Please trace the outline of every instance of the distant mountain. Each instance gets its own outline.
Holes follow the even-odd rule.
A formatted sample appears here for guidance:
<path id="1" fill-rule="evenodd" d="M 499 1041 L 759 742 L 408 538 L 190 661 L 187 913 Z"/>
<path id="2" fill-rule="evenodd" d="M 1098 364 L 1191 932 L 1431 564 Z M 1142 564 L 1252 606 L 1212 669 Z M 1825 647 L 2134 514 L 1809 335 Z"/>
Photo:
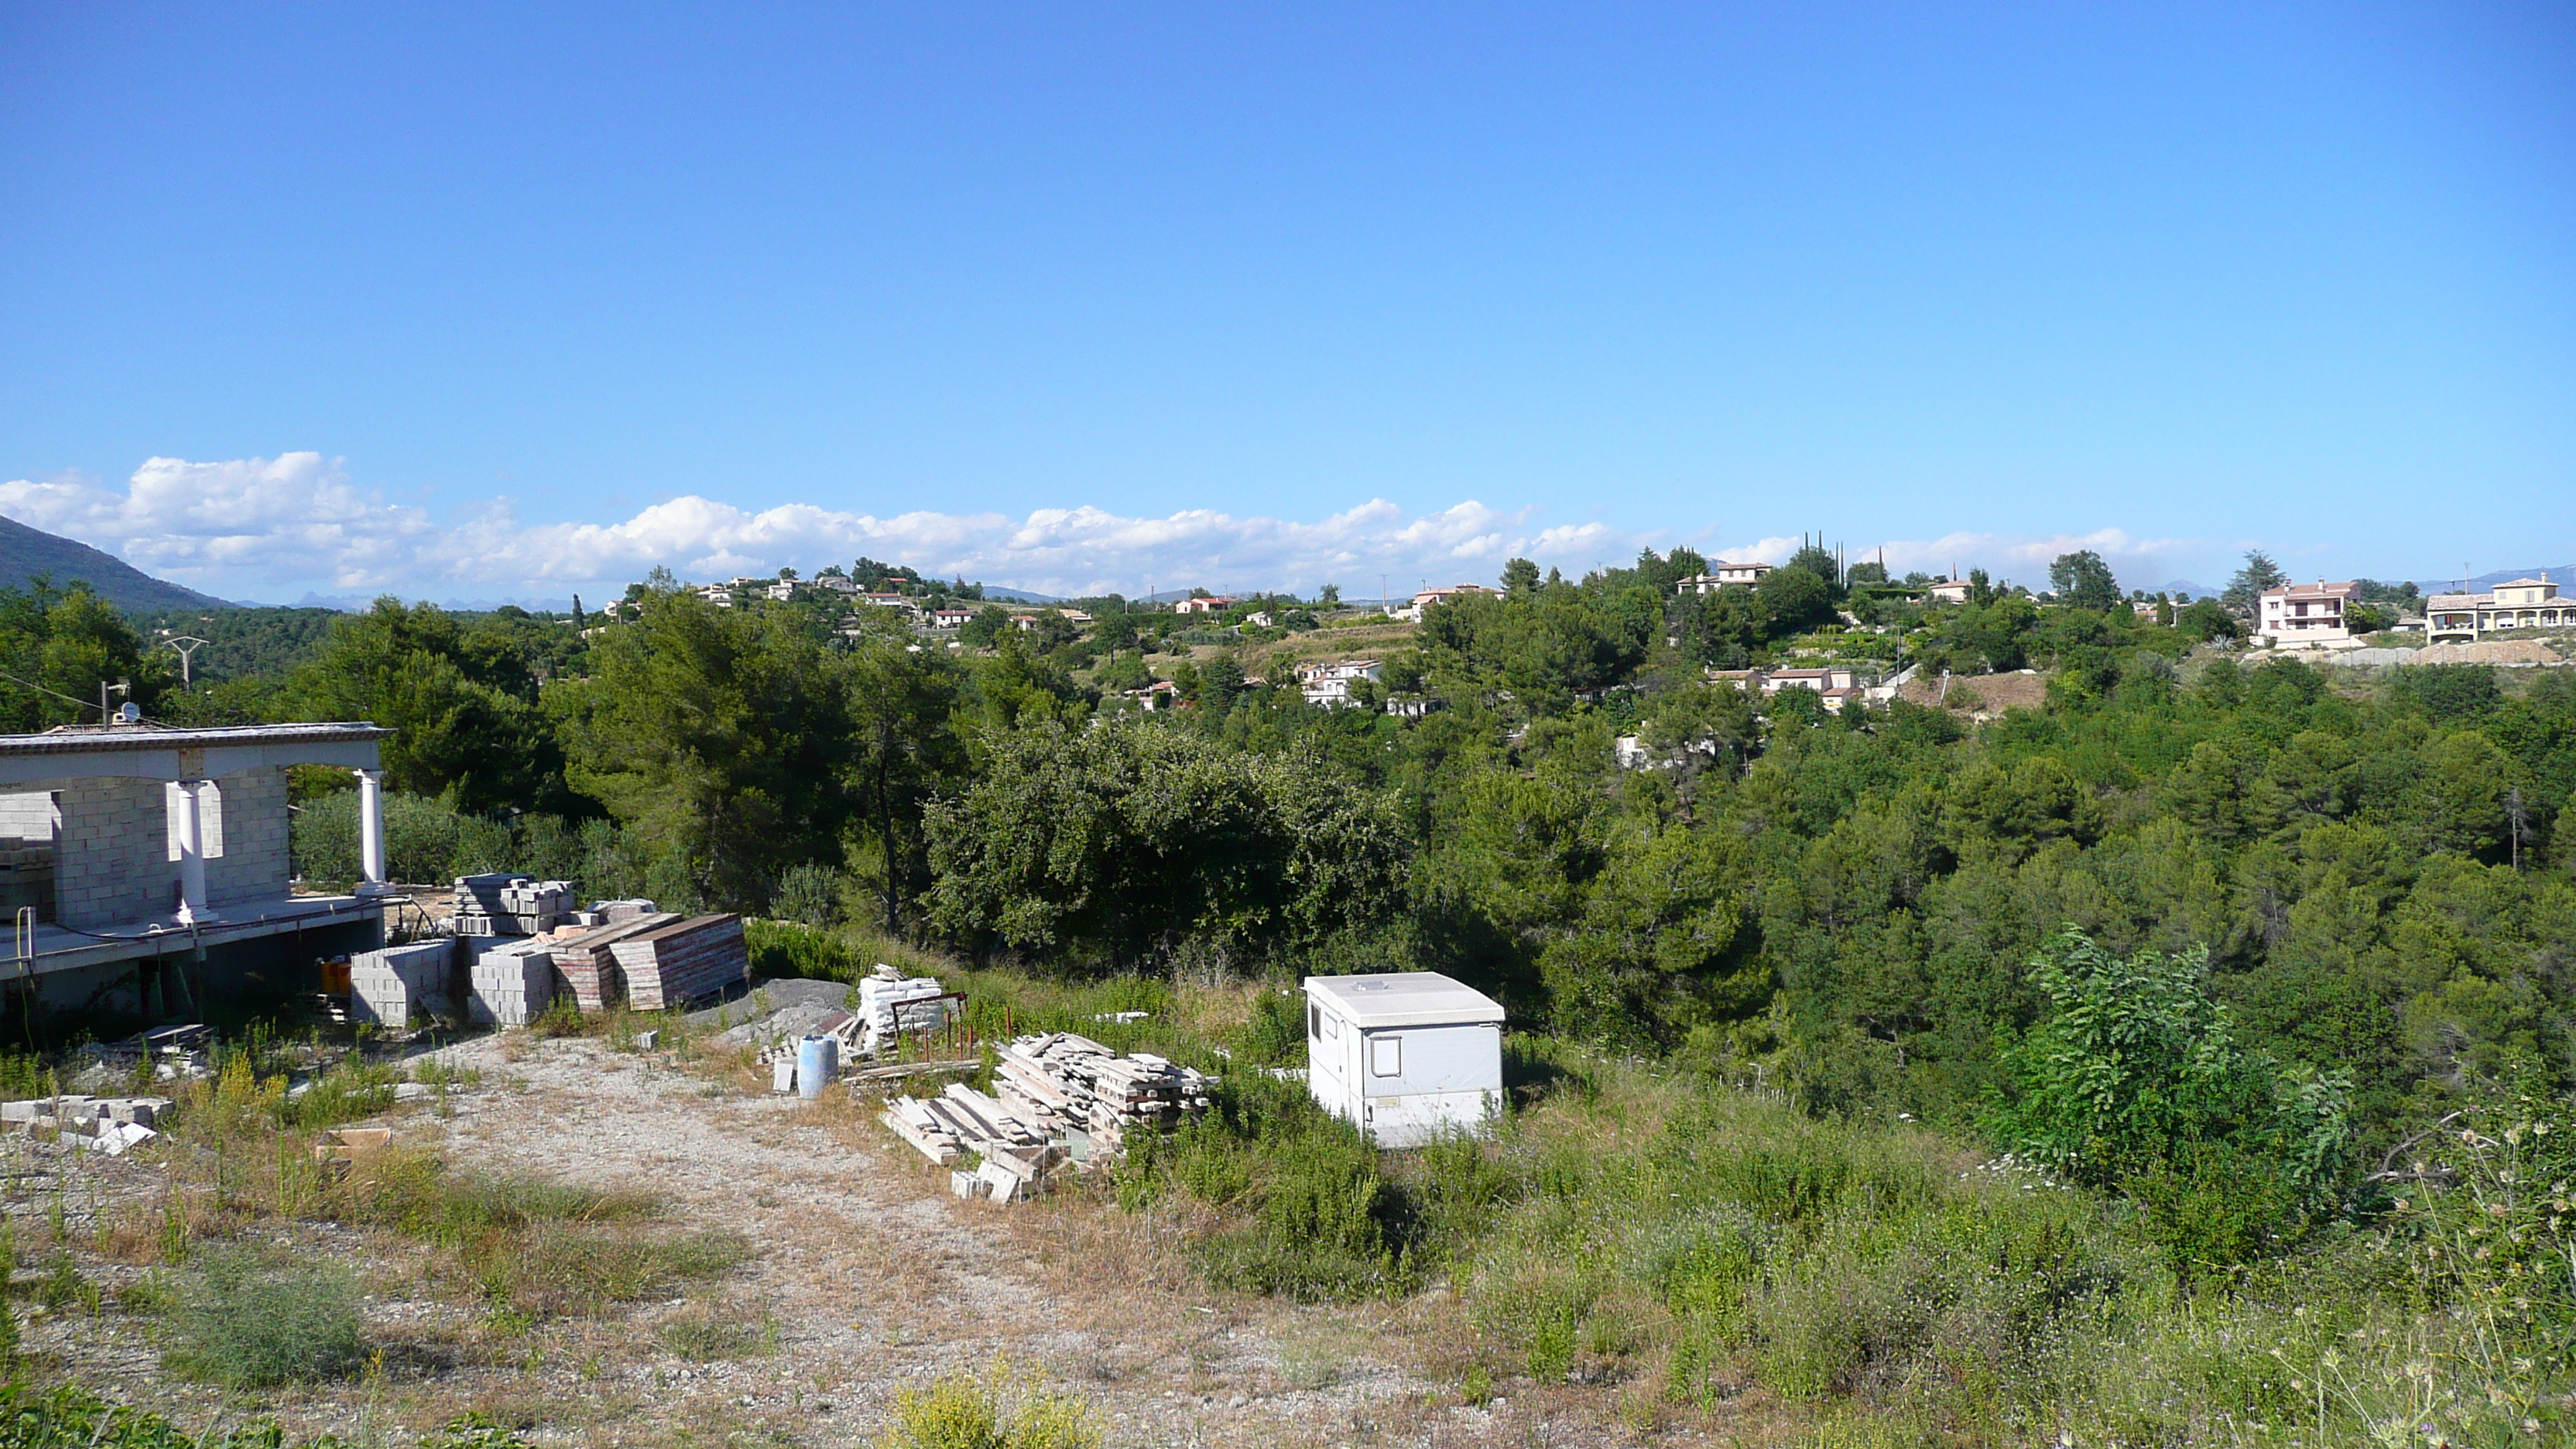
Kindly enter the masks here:
<path id="1" fill-rule="evenodd" d="M 2222 590 L 2184 580 L 2176 580 L 2159 586 L 2150 592 L 2167 594 L 2179 600 L 2188 600 L 2217 596 Z"/>
<path id="2" fill-rule="evenodd" d="M 2485 592 L 2499 584 L 2527 577 L 2540 578 L 2557 583 L 2563 591 L 2576 592 L 2576 564 L 2544 568 L 2540 567 L 2500 570 L 2480 575 L 2466 581 L 2467 589 L 2462 588 L 2463 581 L 2456 577 L 2415 581 L 2420 591 L 2427 594 L 2454 592 Z"/>
<path id="3" fill-rule="evenodd" d="M 137 613 L 177 609 L 232 608 L 233 604 L 153 577 L 97 549 L 0 516 L 0 586 L 23 588 L 38 575 L 48 577 L 57 588 L 82 581 L 101 597 L 127 611 Z"/>
<path id="4" fill-rule="evenodd" d="M 984 595 L 988 600 L 1037 604 L 1048 604 L 1066 602 L 1062 597 L 1025 591 L 990 584 L 982 586 Z"/>
<path id="5" fill-rule="evenodd" d="M 451 613 L 486 613 L 510 604 L 535 613 L 569 614 L 572 601 L 569 597 L 551 600 L 534 598 L 464 599 L 451 597 L 437 602 L 437 607 Z M 328 595 L 308 591 L 291 608 L 324 608 L 347 612 L 364 612 L 372 608 L 378 598 L 391 594 L 407 603 L 416 601 L 396 590 L 375 594 L 350 594 Z"/>

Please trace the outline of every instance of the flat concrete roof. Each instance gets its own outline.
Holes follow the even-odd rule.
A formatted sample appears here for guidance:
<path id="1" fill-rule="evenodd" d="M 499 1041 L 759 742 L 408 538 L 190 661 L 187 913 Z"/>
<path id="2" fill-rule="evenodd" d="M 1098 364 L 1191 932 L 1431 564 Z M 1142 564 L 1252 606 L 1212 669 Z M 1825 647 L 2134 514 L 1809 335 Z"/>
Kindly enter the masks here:
<path id="1" fill-rule="evenodd" d="M 0 787 L 83 778 L 126 777 L 178 780 L 228 775 L 266 766 L 313 764 L 368 769 L 379 767 L 379 742 L 395 732 L 369 723 L 304 723 L 200 729 L 172 729 L 149 725 L 69 726 L 40 734 L 0 735 Z"/>
<path id="2" fill-rule="evenodd" d="M 132 750 L 200 749 L 247 745 L 336 744 L 390 738 L 395 731 L 368 723 L 301 723 L 291 724 L 188 729 L 159 727 L 147 724 L 99 726 L 66 726 L 38 734 L 0 735 L 0 755 L 56 754 Z"/>
<path id="3" fill-rule="evenodd" d="M 1503 1007 L 1480 992 L 1438 972 L 1403 973 L 1305 978 L 1304 987 L 1309 996 L 1328 1004 L 1336 1014 L 1362 1028 L 1502 1023 L 1506 1018 Z"/>

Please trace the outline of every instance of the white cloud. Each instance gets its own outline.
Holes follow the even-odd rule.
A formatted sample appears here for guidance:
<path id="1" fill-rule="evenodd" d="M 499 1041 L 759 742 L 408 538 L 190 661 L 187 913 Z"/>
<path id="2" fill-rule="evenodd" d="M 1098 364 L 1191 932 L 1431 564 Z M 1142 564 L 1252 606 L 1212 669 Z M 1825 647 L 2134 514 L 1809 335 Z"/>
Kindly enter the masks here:
<path id="1" fill-rule="evenodd" d="M 0 514 L 114 552 L 141 569 L 193 584 L 278 578 L 345 589 L 374 588 L 395 578 L 441 535 L 423 510 L 389 503 L 352 486 L 337 462 L 310 451 L 276 457 L 200 464 L 159 456 L 146 461 L 121 492 L 74 474 L 44 482 L 21 480 L 0 483 Z"/>
<path id="2" fill-rule="evenodd" d="M 150 459 L 121 490 L 81 477 L 0 483 L 0 514 L 107 549 L 150 571 L 227 597 L 290 598 L 305 592 L 543 597 L 620 588 L 661 565 L 690 580 L 850 563 L 862 554 L 939 573 L 1048 593 L 1312 586 L 1338 581 L 1354 598 L 1371 594 L 1381 573 L 1391 592 L 1408 593 L 1420 582 L 1491 581 L 1506 558 L 1525 555 L 1572 572 L 1631 557 L 1646 539 L 1597 522 L 1539 527 L 1535 509 L 1503 511 L 1472 500 L 1419 516 L 1379 498 L 1314 522 L 1192 508 L 1161 517 L 1127 517 L 1090 506 L 1042 509 L 1023 517 L 919 511 L 882 517 L 793 503 L 755 511 L 694 494 L 665 500 L 614 523 L 521 523 L 507 500 L 486 502 L 450 524 L 352 485 L 338 461 L 302 452 L 223 463 Z"/>
<path id="3" fill-rule="evenodd" d="M 1955 565 L 1961 571 L 1983 567 L 1996 578 L 2041 591 L 2048 588 L 2048 568 L 2059 555 L 2086 549 L 2101 555 L 2123 588 L 2155 589 L 2208 559 L 2215 549 L 2209 541 L 2198 539 L 2135 539 L 2119 528 L 2106 528 L 2084 534 L 2024 535 L 1958 531 L 1930 541 L 1893 540 L 1846 552 L 1852 561 L 1875 557 L 1882 547 L 1891 573 L 1898 575 L 1914 570 L 1947 576 Z"/>
<path id="4" fill-rule="evenodd" d="M 1312 522 L 1194 508 L 1159 517 L 1125 516 L 1091 506 L 1040 509 L 1029 514 L 909 512 L 882 517 L 797 503 L 755 510 L 693 494 L 669 499 L 610 523 L 521 523 L 508 500 L 488 500 L 447 522 L 352 483 L 339 460 L 299 451 L 272 458 L 201 463 L 153 457 L 120 489 L 81 476 L 0 482 L 0 514 L 110 551 L 148 571 L 226 597 L 286 600 L 305 594 L 549 598 L 617 591 L 659 565 L 694 580 L 850 563 L 863 554 L 938 574 L 1056 594 L 1207 587 L 1218 591 L 1340 583 L 1349 596 L 1410 592 L 1422 582 L 1492 581 L 1504 560 L 1521 555 L 1572 574 L 1633 559 L 1641 546 L 1669 547 L 1673 535 L 1622 530 L 1598 521 L 1545 525 L 1535 509 L 1500 510 L 1472 500 L 1420 515 L 1378 498 Z M 2041 588 L 2053 557 L 2083 547 L 2104 555 L 2124 586 L 2155 587 L 2214 550 L 2206 540 L 2134 539 L 2117 528 L 2050 537 L 1968 532 L 1849 548 L 1854 562 L 1884 550 L 1891 570 L 1947 573 L 1954 563 Z M 1708 557 L 1785 562 L 1801 540 L 1778 536 L 1726 543 L 1712 529 L 1684 539 Z"/>

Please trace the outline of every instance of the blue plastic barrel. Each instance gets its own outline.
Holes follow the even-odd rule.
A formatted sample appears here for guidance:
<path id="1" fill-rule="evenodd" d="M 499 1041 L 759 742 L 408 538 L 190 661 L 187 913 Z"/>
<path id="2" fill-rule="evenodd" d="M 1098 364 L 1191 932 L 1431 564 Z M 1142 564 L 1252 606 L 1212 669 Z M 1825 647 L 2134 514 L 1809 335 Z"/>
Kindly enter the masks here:
<path id="1" fill-rule="evenodd" d="M 820 1099 L 827 1085 L 838 1080 L 837 1039 L 828 1035 L 806 1035 L 799 1040 L 797 1060 L 797 1087 L 802 1098 L 809 1100 Z"/>

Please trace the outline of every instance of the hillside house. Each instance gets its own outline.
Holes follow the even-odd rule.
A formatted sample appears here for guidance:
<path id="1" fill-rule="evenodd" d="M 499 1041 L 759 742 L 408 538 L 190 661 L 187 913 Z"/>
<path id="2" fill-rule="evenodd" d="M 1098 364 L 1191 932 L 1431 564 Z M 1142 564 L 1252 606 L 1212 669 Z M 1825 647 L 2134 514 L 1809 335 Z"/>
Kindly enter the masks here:
<path id="1" fill-rule="evenodd" d="M 2273 647 L 2323 647 L 2348 644 L 2352 638 L 2346 622 L 2346 606 L 2356 596 L 2358 584 L 2351 582 L 2330 583 L 2320 580 L 2310 585 L 2290 584 L 2266 590 L 2260 598 L 2254 635 Z"/>
<path id="2" fill-rule="evenodd" d="M 2557 584 L 2546 578 L 2522 578 L 2498 585 L 2492 592 L 2437 595 L 2426 602 L 2427 643 L 2474 642 L 2480 635 L 2502 629 L 2576 627 L 2576 604 L 2560 598 Z"/>
<path id="3" fill-rule="evenodd" d="M 1240 600 L 1225 596 L 1207 596 L 1176 601 L 1173 606 L 1173 612 L 1182 614 L 1199 613 L 1220 613 L 1236 604 Z"/>
<path id="4" fill-rule="evenodd" d="M 1377 659 L 1333 662 L 1304 662 L 1297 665 L 1295 670 L 1305 703 L 1327 708 L 1341 707 L 1351 704 L 1353 687 L 1360 681 L 1377 682 L 1382 676 L 1382 664 Z"/>
<path id="5" fill-rule="evenodd" d="M 1745 562 L 1716 561 L 1708 572 L 1680 580 L 1676 586 L 1678 594 L 1710 594 L 1729 587 L 1753 587 L 1774 570 L 1774 566 L 1757 561 Z"/>
<path id="6" fill-rule="evenodd" d="M 1927 599 L 1933 602 L 1956 604 L 1966 604 L 1971 596 L 1972 586 L 1969 581 L 1955 577 L 1938 581 L 1930 585 L 1925 592 Z"/>

